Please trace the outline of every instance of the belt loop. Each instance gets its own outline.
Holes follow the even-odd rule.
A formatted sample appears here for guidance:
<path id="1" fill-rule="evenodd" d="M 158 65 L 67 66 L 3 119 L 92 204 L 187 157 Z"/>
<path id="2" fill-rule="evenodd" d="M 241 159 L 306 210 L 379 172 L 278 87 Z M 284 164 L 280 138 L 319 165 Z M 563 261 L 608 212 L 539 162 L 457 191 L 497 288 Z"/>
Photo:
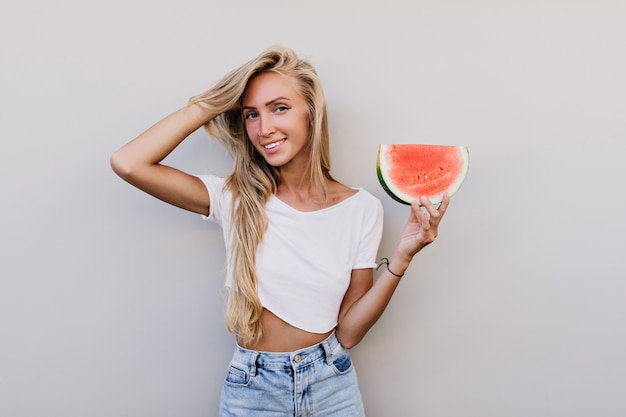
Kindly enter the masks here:
<path id="1" fill-rule="evenodd" d="M 253 351 L 250 358 L 250 365 L 249 363 L 250 369 L 250 374 L 252 377 L 256 376 L 257 370 L 257 361 L 259 353 L 260 352 Z"/>
<path id="2" fill-rule="evenodd" d="M 321 343 L 324 350 L 326 362 L 330 366 L 333 362 L 333 348 L 330 344 L 330 339 L 335 337 L 334 333 L 333 331 L 332 335 Z"/>

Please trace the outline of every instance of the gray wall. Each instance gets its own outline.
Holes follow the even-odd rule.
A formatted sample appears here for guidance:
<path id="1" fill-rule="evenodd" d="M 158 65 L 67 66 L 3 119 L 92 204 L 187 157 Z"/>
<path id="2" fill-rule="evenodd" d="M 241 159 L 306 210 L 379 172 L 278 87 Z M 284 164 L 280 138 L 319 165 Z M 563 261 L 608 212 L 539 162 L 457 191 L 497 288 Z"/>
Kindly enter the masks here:
<path id="1" fill-rule="evenodd" d="M 465 186 L 454 196 L 437 242 L 418 255 L 383 317 L 353 352 L 369 416 L 482 417 L 625 416 L 626 328 L 624 241 L 626 125 L 626 4 L 621 1 L 448 1 L 162 1 L 156 0 L 33 1 L 4 6 L 0 16 L 1 257 L 0 268 L 0 415 L 10 417 L 214 416 L 221 383 L 234 342 L 221 323 L 224 248 L 217 227 L 142 194 L 117 178 L 108 167 L 110 153 L 233 68 L 272 44 L 282 43 L 311 58 L 326 85 L 331 121 L 334 173 L 343 183 L 364 187 L 382 199 L 385 209 L 385 233 L 379 255 L 389 257 L 408 210 L 385 196 L 375 176 L 375 156 L 378 143 L 418 142 L 468 145 L 472 164 Z M 190 172 L 227 172 L 229 164 L 222 151 L 199 130 L 167 160 Z"/>

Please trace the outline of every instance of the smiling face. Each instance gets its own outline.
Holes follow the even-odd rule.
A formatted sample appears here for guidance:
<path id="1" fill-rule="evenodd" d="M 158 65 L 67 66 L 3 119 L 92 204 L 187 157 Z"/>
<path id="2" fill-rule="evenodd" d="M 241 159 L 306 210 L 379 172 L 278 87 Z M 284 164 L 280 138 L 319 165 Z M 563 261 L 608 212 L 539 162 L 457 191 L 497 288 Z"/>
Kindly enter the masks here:
<path id="1" fill-rule="evenodd" d="M 289 77 L 273 72 L 266 72 L 260 74 L 251 80 L 246 89 L 242 102 L 242 110 L 247 134 L 254 146 L 270 165 L 278 168 L 300 164 L 304 168 L 309 160 L 309 126 L 308 107 L 305 100 L 296 88 L 296 81 Z"/>

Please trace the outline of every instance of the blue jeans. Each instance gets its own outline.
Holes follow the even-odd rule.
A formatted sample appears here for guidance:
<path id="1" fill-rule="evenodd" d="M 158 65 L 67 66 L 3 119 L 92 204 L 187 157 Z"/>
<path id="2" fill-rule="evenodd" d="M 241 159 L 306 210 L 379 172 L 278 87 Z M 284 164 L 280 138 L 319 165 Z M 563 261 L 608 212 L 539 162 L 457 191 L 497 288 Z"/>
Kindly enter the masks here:
<path id="1" fill-rule="evenodd" d="M 289 353 L 259 352 L 245 349 L 237 346 L 229 367 L 221 395 L 220 417 L 332 417 L 364 417 L 364 411 L 355 371 L 348 351 L 342 347 L 334 333 L 320 344 Z"/>

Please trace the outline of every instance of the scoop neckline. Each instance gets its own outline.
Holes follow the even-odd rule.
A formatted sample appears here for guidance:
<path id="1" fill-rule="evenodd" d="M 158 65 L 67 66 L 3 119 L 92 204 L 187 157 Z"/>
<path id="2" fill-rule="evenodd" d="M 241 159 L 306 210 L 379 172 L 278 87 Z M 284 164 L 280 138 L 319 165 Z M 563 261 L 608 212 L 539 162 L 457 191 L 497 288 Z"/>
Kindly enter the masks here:
<path id="1" fill-rule="evenodd" d="M 274 194 L 272 194 L 271 198 L 276 201 L 283 206 L 294 212 L 301 214 L 312 214 L 319 213 L 333 209 L 343 205 L 351 200 L 355 198 L 362 193 L 363 189 L 362 187 L 352 188 L 352 189 L 357 191 L 350 196 L 339 202 L 330 206 L 315 210 L 309 211 L 304 211 L 297 209 L 283 201 Z"/>

